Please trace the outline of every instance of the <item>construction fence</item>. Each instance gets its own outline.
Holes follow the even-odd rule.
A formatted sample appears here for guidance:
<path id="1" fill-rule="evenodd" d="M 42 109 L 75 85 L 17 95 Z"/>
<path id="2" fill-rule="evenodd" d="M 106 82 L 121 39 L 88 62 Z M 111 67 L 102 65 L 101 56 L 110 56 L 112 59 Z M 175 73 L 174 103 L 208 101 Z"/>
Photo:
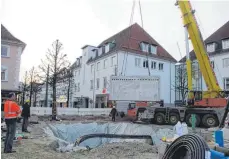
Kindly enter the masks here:
<path id="1" fill-rule="evenodd" d="M 111 108 L 57 108 L 57 115 L 88 115 L 92 115 L 96 116 L 103 115 L 109 115 Z M 51 115 L 52 113 L 52 108 L 48 107 L 30 107 L 31 115 L 43 116 L 47 115 Z"/>

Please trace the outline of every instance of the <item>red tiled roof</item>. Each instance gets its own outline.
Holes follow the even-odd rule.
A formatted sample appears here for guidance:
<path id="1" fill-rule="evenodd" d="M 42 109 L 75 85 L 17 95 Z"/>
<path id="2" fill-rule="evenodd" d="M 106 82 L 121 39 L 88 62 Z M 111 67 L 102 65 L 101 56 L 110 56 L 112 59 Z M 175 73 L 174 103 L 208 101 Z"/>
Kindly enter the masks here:
<path id="1" fill-rule="evenodd" d="M 26 45 L 25 43 L 15 37 L 1 24 L 1 40 L 6 40 L 16 42 L 21 44 Z"/>
<path id="2" fill-rule="evenodd" d="M 223 50 L 222 47 L 222 40 L 228 38 L 229 38 L 229 21 L 227 22 L 212 34 L 203 42 L 206 44 L 208 44 L 214 42 L 217 44 L 216 47 L 215 52 L 209 53 L 209 57 L 210 56 L 218 54 L 221 54 L 229 51 L 227 48 L 227 50 Z M 190 59 L 192 60 L 196 59 L 196 56 L 193 49 L 190 53 Z M 186 59 L 186 57 L 183 57 L 180 61 L 180 62 L 184 62 Z"/>
<path id="3" fill-rule="evenodd" d="M 159 43 L 155 40 L 141 27 L 136 23 L 118 33 L 107 39 L 102 42 L 98 47 L 100 47 L 106 44 L 106 43 L 115 41 L 115 46 L 110 50 L 110 54 L 111 53 L 116 50 L 123 50 L 129 52 L 137 53 L 138 54 L 147 55 L 161 59 L 168 60 L 168 61 L 177 62 Z M 158 46 L 157 47 L 157 52 L 155 55 L 144 52 L 141 51 L 140 46 L 140 42 L 144 42 Z M 109 52 L 105 54 L 109 54 Z M 102 54 L 100 57 L 103 56 Z M 98 56 L 96 59 L 99 58 Z"/>

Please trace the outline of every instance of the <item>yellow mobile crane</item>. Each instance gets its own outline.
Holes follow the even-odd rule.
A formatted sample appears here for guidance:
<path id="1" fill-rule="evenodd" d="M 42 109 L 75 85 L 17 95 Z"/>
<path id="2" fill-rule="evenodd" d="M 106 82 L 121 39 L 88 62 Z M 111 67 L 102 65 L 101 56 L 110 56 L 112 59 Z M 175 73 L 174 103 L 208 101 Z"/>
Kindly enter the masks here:
<path id="1" fill-rule="evenodd" d="M 227 101 L 224 96 L 224 94 L 221 89 L 217 81 L 217 79 L 214 72 L 209 59 L 208 54 L 206 50 L 204 42 L 202 37 L 196 20 L 194 14 L 195 11 L 193 10 L 189 1 L 184 1 L 178 0 L 180 1 L 177 1 L 176 5 L 178 5 L 181 11 L 183 20 L 184 27 L 185 27 L 189 35 L 189 37 L 193 46 L 195 54 L 199 64 L 201 73 L 202 73 L 204 79 L 207 87 L 207 91 L 203 92 L 202 95 L 202 99 L 197 101 L 193 100 L 194 98 L 194 92 L 192 92 L 192 85 L 191 64 L 191 59 L 190 61 L 189 56 L 188 54 L 186 60 L 188 79 L 188 88 L 190 91 L 188 95 L 189 97 L 189 104 L 193 105 L 197 107 L 199 106 L 202 107 L 225 107 L 227 103 Z"/>
<path id="2" fill-rule="evenodd" d="M 196 92 L 192 90 L 192 86 L 191 61 L 189 58 L 189 52 L 187 48 L 187 55 L 186 62 L 187 66 L 188 82 L 188 90 L 189 88 L 188 97 L 188 104 L 184 107 L 160 107 L 150 106 L 140 107 L 133 103 L 129 104 L 128 112 L 128 116 L 138 120 L 144 121 L 148 120 L 153 121 L 157 124 L 168 124 L 175 125 L 179 120 L 184 121 L 191 127 L 191 118 L 192 114 L 195 114 L 196 120 L 196 126 L 203 125 L 207 127 L 211 127 L 218 126 L 224 112 L 227 104 L 227 100 L 224 95 L 218 83 L 207 53 L 204 42 L 202 37 L 194 15 L 194 11 L 191 6 L 190 2 L 186 0 L 178 0 L 175 4 L 179 6 L 182 14 L 183 23 L 186 31 L 186 44 L 188 44 L 188 39 L 190 39 L 194 49 L 199 66 L 207 87 L 207 91 L 201 92 L 201 99 L 195 99 Z"/>

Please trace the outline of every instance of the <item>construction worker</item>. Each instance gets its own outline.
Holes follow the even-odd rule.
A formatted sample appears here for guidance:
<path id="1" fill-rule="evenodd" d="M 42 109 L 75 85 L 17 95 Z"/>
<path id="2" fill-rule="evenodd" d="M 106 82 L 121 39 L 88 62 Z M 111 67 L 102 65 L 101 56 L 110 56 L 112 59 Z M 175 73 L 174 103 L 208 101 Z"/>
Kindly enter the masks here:
<path id="1" fill-rule="evenodd" d="M 28 100 L 26 100 L 25 105 L 24 103 L 23 108 L 21 116 L 23 117 L 22 132 L 26 132 L 29 133 L 29 131 L 27 129 L 29 122 L 28 120 L 30 116 L 30 104 L 29 106 L 30 101 Z"/>
<path id="2" fill-rule="evenodd" d="M 9 93 L 9 99 L 5 101 L 4 106 L 4 115 L 7 128 L 6 138 L 5 140 L 4 149 L 4 153 L 12 153 L 17 151 L 12 150 L 13 142 L 15 136 L 16 130 L 16 126 L 17 116 L 18 118 L 21 112 L 19 105 L 15 102 L 16 98 L 16 97 L 15 93 Z"/>
<path id="3" fill-rule="evenodd" d="M 112 117 L 112 121 L 116 122 L 115 121 L 115 117 L 117 113 L 117 110 L 114 105 L 110 113 Z"/>

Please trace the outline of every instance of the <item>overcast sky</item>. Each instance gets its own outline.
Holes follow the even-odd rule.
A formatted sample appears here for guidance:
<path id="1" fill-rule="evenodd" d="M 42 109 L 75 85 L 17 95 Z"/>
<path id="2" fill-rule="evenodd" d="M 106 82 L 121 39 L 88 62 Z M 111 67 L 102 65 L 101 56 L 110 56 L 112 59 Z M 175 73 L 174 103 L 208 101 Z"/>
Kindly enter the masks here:
<path id="1" fill-rule="evenodd" d="M 15 36 L 27 44 L 22 56 L 20 76 L 22 76 L 26 70 L 28 70 L 33 66 L 39 66 L 41 58 L 44 58 L 47 48 L 49 48 L 54 40 L 58 38 L 64 45 L 64 51 L 68 56 L 69 59 L 72 63 L 77 57 L 81 55 L 81 47 L 87 44 L 96 46 L 101 42 L 116 33 L 129 26 L 131 11 L 133 0 L 2 0 L 1 9 L 1 13 L 2 24 Z M 180 10 L 175 5 L 175 0 L 141 0 L 143 19 L 144 24 L 143 28 L 170 53 L 174 57 L 178 60 L 181 58 L 177 45 L 178 41 L 183 56 L 185 53 L 184 32 Z M 198 1 L 190 1 L 193 7 L 196 11 L 196 16 L 198 21 L 204 38 L 208 37 L 212 33 L 229 20 L 229 1 L 206 1 L 208 0 Z M 136 22 L 141 25 L 138 3 L 136 3 L 133 22 Z"/>

